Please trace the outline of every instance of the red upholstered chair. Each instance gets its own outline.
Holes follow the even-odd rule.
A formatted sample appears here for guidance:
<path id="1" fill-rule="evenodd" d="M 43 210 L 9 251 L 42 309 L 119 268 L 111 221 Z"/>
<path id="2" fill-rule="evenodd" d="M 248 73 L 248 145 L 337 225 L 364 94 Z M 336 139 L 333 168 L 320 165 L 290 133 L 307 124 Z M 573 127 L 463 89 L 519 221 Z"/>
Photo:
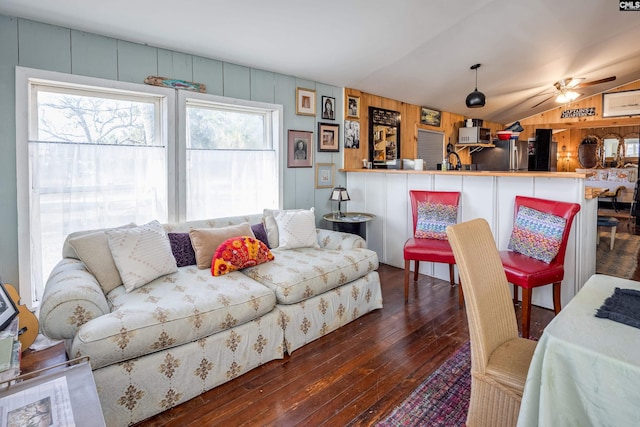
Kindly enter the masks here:
<path id="1" fill-rule="evenodd" d="M 413 220 L 413 236 L 406 241 L 404 247 L 404 284 L 405 302 L 408 301 L 410 262 L 414 260 L 414 282 L 418 280 L 419 265 L 420 261 L 449 264 L 450 281 L 451 285 L 455 286 L 454 273 L 455 258 L 446 236 L 446 220 L 445 216 L 435 221 L 440 222 L 436 227 L 438 235 L 441 227 L 441 238 L 432 238 L 416 237 L 416 229 L 419 219 L 418 212 L 420 203 L 455 206 L 455 216 L 453 220 L 455 224 L 460 197 L 460 192 L 426 191 L 411 190 L 410 195 Z M 462 289 L 459 287 L 459 306 L 463 305 L 463 298 Z M 419 231 L 418 235 L 434 234 Z M 452 214 L 452 209 L 447 211 Z"/>
<path id="2" fill-rule="evenodd" d="M 514 284 L 514 302 L 518 301 L 518 287 L 523 288 L 522 303 L 522 337 L 529 338 L 531 302 L 532 289 L 536 287 L 553 284 L 553 294 L 554 310 L 557 315 L 561 308 L 560 293 L 561 285 L 564 275 L 564 266 L 565 254 L 569 235 L 574 217 L 580 209 L 579 204 L 521 196 L 515 196 L 515 217 L 517 222 L 519 210 L 523 207 L 527 207 L 543 213 L 550 214 L 564 218 L 565 222 L 562 233 L 559 247 L 555 256 L 549 263 L 512 250 L 499 251 L 508 282 Z"/>

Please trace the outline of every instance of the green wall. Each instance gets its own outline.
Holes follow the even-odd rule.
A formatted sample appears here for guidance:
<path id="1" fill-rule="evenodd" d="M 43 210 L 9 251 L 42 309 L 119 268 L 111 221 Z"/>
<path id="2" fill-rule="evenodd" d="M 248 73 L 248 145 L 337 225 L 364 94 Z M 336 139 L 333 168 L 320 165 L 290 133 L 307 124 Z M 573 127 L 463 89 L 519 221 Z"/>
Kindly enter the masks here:
<path id="1" fill-rule="evenodd" d="M 134 43 L 38 22 L 0 15 L 0 222 L 3 232 L 0 241 L 0 274 L 5 282 L 18 284 L 16 185 L 15 110 L 15 66 L 20 66 L 142 84 L 147 75 L 156 75 L 206 84 L 208 94 L 279 104 L 284 105 L 284 140 L 289 129 L 313 131 L 316 138 L 321 109 L 321 95 L 336 97 L 336 123 L 343 124 L 343 88 L 262 70 L 250 68 L 221 61 Z M 315 206 L 317 219 L 331 210 L 329 199 L 330 189 L 315 189 L 315 168 L 284 168 L 284 208 L 307 208 Z M 295 115 L 295 98 L 296 86 L 316 90 L 316 117 Z M 331 153 L 314 151 L 314 163 L 335 163 L 338 170 L 342 166 L 342 153 Z M 335 183 L 344 183 L 345 177 L 336 171 Z M 286 166 L 286 149 L 282 147 L 283 163 Z M 340 135 L 340 147 L 344 138 Z"/>

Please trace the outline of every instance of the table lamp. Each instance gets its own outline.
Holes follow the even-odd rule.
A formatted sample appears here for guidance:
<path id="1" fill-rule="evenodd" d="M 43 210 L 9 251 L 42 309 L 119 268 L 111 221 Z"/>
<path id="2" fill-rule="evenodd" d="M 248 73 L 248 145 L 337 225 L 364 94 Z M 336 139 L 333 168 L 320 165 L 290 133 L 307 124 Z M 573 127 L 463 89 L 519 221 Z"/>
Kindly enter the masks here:
<path id="1" fill-rule="evenodd" d="M 350 198 L 346 188 L 337 186 L 333 189 L 331 193 L 330 200 L 333 201 L 338 201 L 338 210 L 337 217 L 339 218 L 343 216 L 341 212 L 341 202 L 350 200 Z"/>

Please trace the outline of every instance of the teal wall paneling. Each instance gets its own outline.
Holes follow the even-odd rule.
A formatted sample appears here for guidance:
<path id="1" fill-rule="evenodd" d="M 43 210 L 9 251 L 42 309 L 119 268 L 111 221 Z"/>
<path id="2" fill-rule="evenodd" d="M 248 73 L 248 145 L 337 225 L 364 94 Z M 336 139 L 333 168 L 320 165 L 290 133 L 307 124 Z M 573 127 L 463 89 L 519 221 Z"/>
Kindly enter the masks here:
<path id="1" fill-rule="evenodd" d="M 317 153 L 317 124 L 321 119 L 321 95 L 336 97 L 336 121 L 343 133 L 342 88 L 263 70 L 254 69 L 213 59 L 196 56 L 37 22 L 0 15 L 0 90 L 3 95 L 0 99 L 0 198 L 0 221 L 5 232 L 0 240 L 0 273 L 5 281 L 18 284 L 15 136 L 15 65 L 142 84 L 147 76 L 154 75 L 191 81 L 205 84 L 209 94 L 273 103 L 283 105 L 283 145 L 282 150 L 283 208 L 316 208 L 316 217 L 320 225 L 322 215 L 332 209 L 328 203 L 329 189 L 315 189 L 315 168 L 287 168 L 287 131 L 291 129 L 313 132 L 314 163 L 336 163 L 336 168 L 341 168 L 341 153 Z M 297 86 L 316 90 L 316 117 L 295 115 L 295 96 Z M 336 178 L 336 182 L 345 182 Z"/>
<path id="2" fill-rule="evenodd" d="M 275 95 L 275 80 L 274 73 L 251 68 L 250 73 L 250 86 L 251 98 L 253 101 L 257 101 L 270 103 L 274 103 Z"/>
<path id="3" fill-rule="evenodd" d="M 144 79 L 150 75 L 158 76 L 158 49 L 153 47 L 118 40 L 117 46 L 118 62 L 118 80 L 121 81 L 136 83 L 144 83 Z"/>
<path id="4" fill-rule="evenodd" d="M 193 81 L 193 61 L 192 56 L 182 53 L 169 51 L 164 49 L 158 49 L 158 76 L 188 81 Z"/>
<path id="5" fill-rule="evenodd" d="M 221 96 L 223 95 L 223 63 L 217 60 L 199 57 L 193 57 L 193 82 L 198 83 L 205 84 L 207 93 L 209 94 Z"/>
<path id="6" fill-rule="evenodd" d="M 223 63 L 223 95 L 227 97 L 243 99 L 251 99 L 250 71 L 249 68 L 229 63 Z"/>
<path id="7" fill-rule="evenodd" d="M 71 31 L 71 73 L 79 75 L 114 80 L 118 80 L 118 67 L 117 42 L 115 39 L 78 31 Z"/>
<path id="8" fill-rule="evenodd" d="M 19 55 L 19 65 L 26 67 L 36 68 L 67 73 L 71 73 L 71 55 L 70 36 L 71 30 L 55 26 L 27 20 L 18 19 Z"/>

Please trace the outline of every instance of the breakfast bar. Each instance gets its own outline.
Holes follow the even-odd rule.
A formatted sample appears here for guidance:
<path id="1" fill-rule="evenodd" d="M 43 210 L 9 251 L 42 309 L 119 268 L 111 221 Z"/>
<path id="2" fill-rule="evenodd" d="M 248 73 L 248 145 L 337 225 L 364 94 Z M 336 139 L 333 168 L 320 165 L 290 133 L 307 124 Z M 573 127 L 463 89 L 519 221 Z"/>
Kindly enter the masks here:
<path id="1" fill-rule="evenodd" d="M 586 174 L 581 172 L 525 172 L 451 171 L 425 171 L 386 169 L 345 169 L 347 176 L 347 187 L 350 195 L 349 210 L 375 214 L 375 219 L 367 223 L 367 242 L 370 249 L 376 251 L 381 262 L 404 269 L 403 245 L 412 232 L 412 221 L 408 190 L 426 190 L 461 191 L 461 199 L 458 218 L 459 222 L 481 217 L 488 220 L 500 250 L 507 249 L 514 218 L 514 196 L 519 195 L 577 203 L 581 206 L 572 226 L 566 253 L 565 268 L 561 299 L 563 307 L 595 272 L 597 237 L 597 197 L 586 191 Z M 551 286 L 533 289 L 532 303 L 547 308 L 553 308 Z M 447 280 L 449 272 L 446 264 L 420 263 L 420 273 Z"/>

